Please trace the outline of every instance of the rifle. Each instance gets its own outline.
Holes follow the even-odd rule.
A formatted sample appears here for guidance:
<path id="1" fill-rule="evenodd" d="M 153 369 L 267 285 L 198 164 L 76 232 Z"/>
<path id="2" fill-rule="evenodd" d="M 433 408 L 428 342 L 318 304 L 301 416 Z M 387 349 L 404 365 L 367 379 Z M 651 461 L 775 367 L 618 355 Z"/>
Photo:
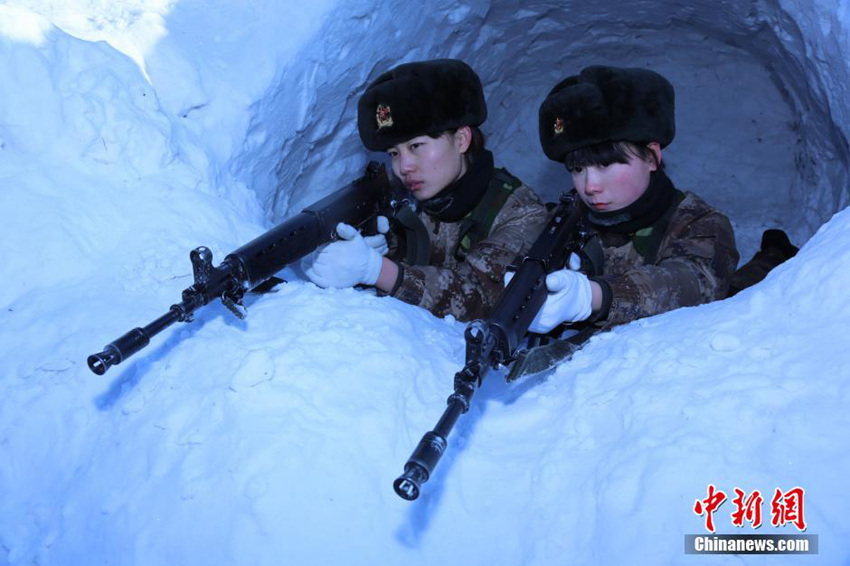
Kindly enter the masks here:
<path id="1" fill-rule="evenodd" d="M 500 368 L 514 361 L 520 353 L 520 344 L 534 318 L 544 303 L 547 295 L 545 280 L 547 273 L 565 266 L 572 252 L 578 253 L 591 234 L 585 222 L 582 207 L 578 205 L 576 193 L 562 195 L 552 218 L 532 246 L 486 320 L 474 320 L 465 329 L 466 352 L 465 365 L 454 377 L 454 391 L 447 400 L 447 407 L 434 429 L 424 435 L 405 465 L 403 474 L 394 481 L 394 490 L 401 497 L 408 500 L 418 499 L 422 484 L 428 481 L 448 445 L 447 439 L 460 416 L 468 411 L 472 398 L 491 369 Z"/>
<path id="2" fill-rule="evenodd" d="M 212 264 L 212 252 L 206 247 L 199 247 L 189 252 L 193 270 L 194 284 L 182 292 L 182 301 L 171 306 L 168 312 L 144 327 L 137 327 L 105 346 L 103 351 L 89 356 L 86 360 L 91 371 L 102 376 L 109 367 L 120 363 L 149 344 L 151 338 L 176 322 L 191 322 L 195 311 L 218 297 L 231 312 L 240 318 L 245 316 L 242 298 L 247 291 L 262 292 L 280 282 L 274 275 L 283 268 L 312 252 L 319 246 L 336 239 L 335 228 L 340 221 L 360 229 L 364 228 L 389 206 L 391 193 L 388 177 L 384 166 L 370 161 L 363 176 L 338 191 L 322 199 L 231 253 L 215 268 Z"/>

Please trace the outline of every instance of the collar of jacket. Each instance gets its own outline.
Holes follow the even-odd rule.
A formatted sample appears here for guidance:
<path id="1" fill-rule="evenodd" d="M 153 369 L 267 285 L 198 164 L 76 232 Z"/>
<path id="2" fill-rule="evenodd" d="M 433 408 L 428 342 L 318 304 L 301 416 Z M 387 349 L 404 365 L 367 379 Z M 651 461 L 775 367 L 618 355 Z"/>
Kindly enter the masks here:
<path id="1" fill-rule="evenodd" d="M 478 203 L 488 188 L 494 169 L 494 159 L 492 153 L 486 149 L 470 157 L 469 168 L 462 177 L 449 185 L 437 195 L 421 203 L 424 211 L 441 222 L 457 222 L 463 219 Z"/>
<path id="2" fill-rule="evenodd" d="M 598 212 L 588 209 L 588 221 L 600 230 L 624 234 L 630 234 L 652 225 L 666 213 L 667 209 L 674 203 L 676 191 L 671 181 L 664 171 L 659 169 L 651 173 L 649 185 L 646 191 L 633 203 L 623 209 L 607 212 Z"/>

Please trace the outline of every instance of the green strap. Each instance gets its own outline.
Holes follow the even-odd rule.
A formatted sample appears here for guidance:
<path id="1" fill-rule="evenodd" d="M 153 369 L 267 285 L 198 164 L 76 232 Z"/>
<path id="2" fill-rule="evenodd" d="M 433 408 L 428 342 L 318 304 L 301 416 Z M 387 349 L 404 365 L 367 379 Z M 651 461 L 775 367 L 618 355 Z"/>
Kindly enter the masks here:
<path id="1" fill-rule="evenodd" d="M 660 245 L 669 225 L 670 221 L 678 208 L 679 204 L 685 199 L 685 194 L 681 191 L 675 188 L 676 194 L 674 201 L 668 208 L 664 215 L 649 227 L 641 229 L 634 233 L 632 240 L 634 246 L 639 255 L 644 258 L 645 264 L 650 265 L 655 263 Z"/>
<path id="2" fill-rule="evenodd" d="M 455 252 L 455 257 L 461 261 L 472 249 L 476 244 L 487 237 L 498 214 L 511 194 L 522 185 L 521 181 L 512 175 L 504 168 L 495 169 L 487 190 L 482 198 L 476 206 L 462 221 L 458 246 Z"/>

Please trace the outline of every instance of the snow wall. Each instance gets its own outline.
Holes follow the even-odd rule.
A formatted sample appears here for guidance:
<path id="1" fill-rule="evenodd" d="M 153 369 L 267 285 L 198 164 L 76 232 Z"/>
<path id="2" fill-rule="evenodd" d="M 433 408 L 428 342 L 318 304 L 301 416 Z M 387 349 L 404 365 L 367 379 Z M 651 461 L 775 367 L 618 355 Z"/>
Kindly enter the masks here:
<path id="1" fill-rule="evenodd" d="M 537 109 L 548 91 L 559 80 L 591 63 L 654 68 L 671 79 L 677 90 L 677 138 L 666 153 L 671 176 L 680 187 L 692 189 L 730 214 L 736 229 L 743 257 L 749 259 L 764 227 L 783 226 L 796 242 L 804 242 L 829 217 L 848 203 L 847 2 L 744 1 L 614 1 L 595 3 L 569 2 L 437 2 L 426 5 L 366 3 L 336 7 L 304 52 L 282 65 L 265 98 L 255 104 L 250 137 L 232 162 L 234 173 L 257 191 L 265 209 L 278 219 L 338 182 L 338 175 L 362 166 L 367 157 L 358 141 L 355 126 L 356 102 L 369 80 L 399 62 L 438 57 L 459 57 L 469 62 L 483 79 L 491 116 L 483 128 L 499 161 L 551 200 L 570 183 L 559 166 L 542 158 L 537 135 Z"/>
<path id="2" fill-rule="evenodd" d="M 243 8 L 224 2 L 145 0 L 116 5 L 78 0 L 62 8 L 33 1 L 19 3 L 78 38 L 107 41 L 137 61 L 175 135 L 186 135 L 194 147 L 177 149 L 181 156 L 199 149 L 208 161 L 203 181 L 220 188 L 236 182 L 254 192 L 268 222 L 279 221 L 343 183 L 373 158 L 360 145 L 355 124 L 357 99 L 371 79 L 399 62 L 441 57 L 460 57 L 476 68 L 484 83 L 491 115 L 483 129 L 499 162 L 551 200 L 570 183 L 559 166 L 544 159 L 537 137 L 537 109 L 554 83 L 590 64 L 641 66 L 658 70 L 672 81 L 677 91 L 677 137 L 665 153 L 671 176 L 681 188 L 693 190 L 728 213 L 734 223 L 743 260 L 750 258 L 765 227 L 784 227 L 795 242 L 802 245 L 827 218 L 848 204 L 848 3 L 822 0 L 798 3 L 787 0 L 731 1 L 614 0 L 600 3 L 512 1 L 435 2 L 427 4 L 317 1 L 307 8 L 284 2 L 254 2 Z M 19 29 L 21 24 L 7 16 L 7 27 Z"/>

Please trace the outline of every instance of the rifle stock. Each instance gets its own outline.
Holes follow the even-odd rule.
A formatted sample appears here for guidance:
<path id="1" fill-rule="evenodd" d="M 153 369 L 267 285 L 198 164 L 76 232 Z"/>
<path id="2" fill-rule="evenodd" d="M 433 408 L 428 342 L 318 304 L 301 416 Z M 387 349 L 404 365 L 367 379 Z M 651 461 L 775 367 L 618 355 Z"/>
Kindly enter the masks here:
<path id="1" fill-rule="evenodd" d="M 335 227 L 341 221 L 361 229 L 371 222 L 389 205 L 391 192 L 385 166 L 372 162 L 367 166 L 364 176 L 302 210 L 299 214 L 285 221 L 229 254 L 218 266 L 213 266 L 211 251 L 205 247 L 196 248 L 190 252 L 194 278 L 194 284 L 182 292 L 182 301 L 171 306 L 167 313 L 145 326 L 135 328 L 105 346 L 103 351 L 88 356 L 87 363 L 92 372 L 101 376 L 112 366 L 120 363 L 148 345 L 151 338 L 176 322 L 191 322 L 193 313 L 215 299 L 220 299 L 237 316 L 244 316 L 239 310 L 244 294 L 270 280 L 277 272 L 315 250 L 318 246 L 336 239 Z"/>
<path id="2" fill-rule="evenodd" d="M 476 320 L 469 324 L 465 332 L 466 348 L 465 366 L 454 376 L 454 391 L 447 400 L 447 407 L 434 429 L 424 435 L 405 465 L 403 474 L 394 481 L 394 489 L 399 496 L 408 500 L 417 500 L 422 486 L 431 476 L 448 445 L 448 437 L 460 416 L 468 411 L 473 396 L 491 370 L 510 363 L 517 355 L 521 342 L 533 320 L 545 301 L 547 294 L 545 279 L 547 274 L 566 265 L 571 253 L 578 252 L 589 235 L 574 193 L 562 195 L 554 214 L 527 254 L 486 320 Z"/>

